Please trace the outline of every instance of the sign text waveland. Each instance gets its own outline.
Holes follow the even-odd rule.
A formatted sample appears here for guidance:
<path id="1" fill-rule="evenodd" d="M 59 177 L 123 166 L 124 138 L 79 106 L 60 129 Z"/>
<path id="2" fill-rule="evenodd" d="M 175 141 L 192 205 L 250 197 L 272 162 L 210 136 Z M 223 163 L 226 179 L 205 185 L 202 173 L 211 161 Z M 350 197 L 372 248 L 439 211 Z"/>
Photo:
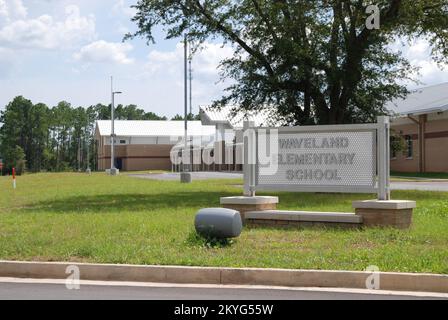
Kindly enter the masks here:
<path id="1" fill-rule="evenodd" d="M 346 137 L 332 137 L 330 138 L 324 138 L 320 139 L 312 138 L 297 138 L 279 139 L 279 145 L 280 149 L 339 149 L 348 148 L 349 144 L 349 139 Z"/>

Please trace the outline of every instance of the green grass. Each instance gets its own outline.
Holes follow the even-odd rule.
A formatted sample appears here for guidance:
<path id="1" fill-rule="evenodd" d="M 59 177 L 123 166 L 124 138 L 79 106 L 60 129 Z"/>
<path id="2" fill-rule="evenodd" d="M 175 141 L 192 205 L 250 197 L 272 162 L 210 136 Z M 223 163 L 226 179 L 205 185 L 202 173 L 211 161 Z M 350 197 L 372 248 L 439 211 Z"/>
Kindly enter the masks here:
<path id="1" fill-rule="evenodd" d="M 101 173 L 91 175 L 71 173 L 58 174 L 37 174 L 18 177 L 18 189 L 12 190 L 10 177 L 0 177 L 0 259 L 12 260 L 66 261 L 112 263 L 245 267 L 272 267 L 285 268 L 362 270 L 371 265 L 376 265 L 383 271 L 424 272 L 448 274 L 448 193 L 406 191 L 393 193 L 393 198 L 418 200 L 418 207 L 414 216 L 414 226 L 409 230 L 379 229 L 351 230 L 317 229 L 279 229 L 245 228 L 240 238 L 224 243 L 209 243 L 194 235 L 193 219 L 196 212 L 199 208 L 219 206 L 219 197 L 241 194 L 241 190 L 234 186 L 243 183 L 239 180 L 197 181 L 189 185 L 182 185 L 175 181 L 156 181 L 133 178 L 123 175 L 114 178 Z M 352 200 L 373 198 L 373 195 L 280 193 L 280 208 L 323 211 L 351 211 Z"/>
<path id="2" fill-rule="evenodd" d="M 448 179 L 448 172 L 444 173 L 421 173 L 415 172 L 411 173 L 407 172 L 391 172 L 391 175 L 395 177 L 410 178 L 418 178 L 437 179 Z"/>

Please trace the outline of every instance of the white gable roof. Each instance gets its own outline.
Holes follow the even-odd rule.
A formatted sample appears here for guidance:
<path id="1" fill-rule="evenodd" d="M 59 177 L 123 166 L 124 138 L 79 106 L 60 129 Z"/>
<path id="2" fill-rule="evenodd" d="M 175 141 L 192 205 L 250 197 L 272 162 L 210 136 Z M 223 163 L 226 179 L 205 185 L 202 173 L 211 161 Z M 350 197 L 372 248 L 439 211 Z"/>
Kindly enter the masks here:
<path id="1" fill-rule="evenodd" d="M 115 120 L 114 127 L 115 135 L 123 137 L 132 137 L 136 136 L 145 137 L 184 136 L 184 121 L 168 121 L 164 120 L 144 121 L 122 120 Z M 201 121 L 188 121 L 188 136 L 210 136 L 215 134 L 215 126 L 206 126 L 202 125 Z M 99 120 L 97 123 L 97 128 L 101 136 L 111 136 L 111 120 Z"/>
<path id="2" fill-rule="evenodd" d="M 414 115 L 431 113 L 436 112 L 442 112 L 448 110 L 448 83 L 441 84 L 423 88 L 412 91 L 405 99 L 396 99 L 387 104 L 386 108 L 390 111 L 403 115 L 407 115 L 414 114 Z"/>
<path id="3" fill-rule="evenodd" d="M 226 106 L 219 109 L 208 106 L 200 106 L 200 112 L 202 123 L 208 125 L 212 125 L 223 124 L 235 129 L 243 127 L 243 122 L 249 120 L 255 122 L 255 126 L 265 126 L 274 125 L 271 115 L 272 110 L 267 109 L 255 112 L 241 112 L 232 117 L 232 110 L 236 106 Z"/>

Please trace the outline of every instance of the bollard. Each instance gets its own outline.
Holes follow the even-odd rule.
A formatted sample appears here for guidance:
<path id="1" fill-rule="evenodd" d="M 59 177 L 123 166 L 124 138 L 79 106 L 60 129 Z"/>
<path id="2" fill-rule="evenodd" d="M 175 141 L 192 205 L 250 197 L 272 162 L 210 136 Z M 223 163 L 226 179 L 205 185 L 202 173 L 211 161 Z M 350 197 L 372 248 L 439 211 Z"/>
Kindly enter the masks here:
<path id="1" fill-rule="evenodd" d="M 181 184 L 182 183 L 191 183 L 192 181 L 192 177 L 191 173 L 187 172 L 181 172 L 180 177 Z"/>
<path id="2" fill-rule="evenodd" d="M 12 168 L 13 184 L 13 189 L 16 189 L 16 171 L 14 167 Z"/>
<path id="3" fill-rule="evenodd" d="M 198 211 L 195 218 L 195 227 L 197 232 L 203 236 L 222 239 L 238 237 L 241 233 L 242 229 L 242 220 L 239 212 L 235 210 L 222 208 L 206 208 Z"/>

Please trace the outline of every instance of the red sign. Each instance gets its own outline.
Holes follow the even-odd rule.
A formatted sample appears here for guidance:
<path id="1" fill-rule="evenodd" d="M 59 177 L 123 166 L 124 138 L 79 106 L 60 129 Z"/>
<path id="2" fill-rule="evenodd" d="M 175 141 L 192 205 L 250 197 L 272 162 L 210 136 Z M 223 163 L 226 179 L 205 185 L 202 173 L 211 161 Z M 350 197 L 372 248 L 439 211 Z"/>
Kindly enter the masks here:
<path id="1" fill-rule="evenodd" d="M 12 173 L 14 181 L 16 177 L 16 172 L 15 168 L 12 168 Z"/>

